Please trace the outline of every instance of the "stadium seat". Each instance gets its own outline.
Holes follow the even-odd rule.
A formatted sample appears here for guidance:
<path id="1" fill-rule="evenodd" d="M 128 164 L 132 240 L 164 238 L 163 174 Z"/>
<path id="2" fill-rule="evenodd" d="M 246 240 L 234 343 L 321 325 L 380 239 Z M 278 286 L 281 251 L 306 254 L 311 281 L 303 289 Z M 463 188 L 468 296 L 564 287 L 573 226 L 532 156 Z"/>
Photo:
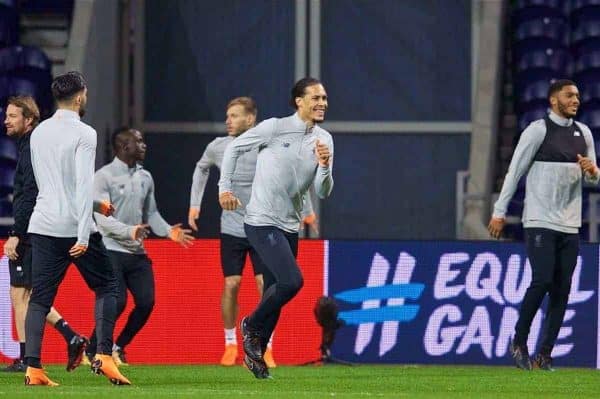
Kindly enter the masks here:
<path id="1" fill-rule="evenodd" d="M 16 8 L 17 4 L 17 0 L 0 0 L 0 5 L 10 8 Z"/>
<path id="2" fill-rule="evenodd" d="M 600 40 L 600 14 L 594 17 L 582 17 L 578 23 L 574 25 L 571 32 L 572 44 L 571 48 L 576 56 L 580 56 L 591 51 L 598 50 L 600 46 L 599 42 Z"/>
<path id="3" fill-rule="evenodd" d="M 18 154 L 15 142 L 7 136 L 2 136 L 0 139 L 0 166 L 14 168 L 18 158 L 17 154 Z"/>
<path id="4" fill-rule="evenodd" d="M 533 69 L 544 69 L 563 74 L 568 74 L 571 63 L 571 55 L 564 47 L 546 46 L 550 43 L 543 39 L 530 39 L 520 42 L 515 48 L 515 59 L 514 63 L 517 73 Z"/>
<path id="5" fill-rule="evenodd" d="M 586 80 L 591 79 L 595 76 L 600 72 L 600 51 L 598 50 L 582 53 L 576 60 L 574 64 L 575 65 L 574 72 L 577 74 L 582 74 L 581 78 Z"/>
<path id="6" fill-rule="evenodd" d="M 0 50 L 0 72 L 4 73 L 11 72 L 22 69 L 33 69 L 50 72 L 51 68 L 51 63 L 45 53 L 36 47 L 30 46 L 12 46 Z"/>
<path id="7" fill-rule="evenodd" d="M 570 9 L 570 17 L 576 26 L 580 18 L 588 17 L 594 15 L 600 15 L 600 0 L 571 0 Z"/>
<path id="8" fill-rule="evenodd" d="M 516 42 L 533 38 L 542 38 L 549 39 L 560 45 L 568 45 L 568 30 L 569 26 L 564 18 L 546 17 L 542 18 L 534 19 L 524 21 L 515 27 L 513 37 Z"/>
<path id="9" fill-rule="evenodd" d="M 0 77 L 0 103 L 5 104 L 8 98 L 8 97 L 18 95 L 29 95 L 33 97 L 39 102 L 38 95 L 40 91 L 35 83 L 29 80 L 24 79 L 20 78 L 14 78 Z"/>
<path id="10" fill-rule="evenodd" d="M 531 81 L 522 88 L 517 91 L 515 91 L 517 100 L 518 100 L 519 107 L 523 112 L 527 108 L 531 108 L 533 103 L 540 103 L 544 107 L 547 103 L 547 97 L 548 89 L 552 81 L 553 80 L 542 79 L 544 80 L 537 80 Z"/>
<path id="11" fill-rule="evenodd" d="M 517 9 L 540 6 L 558 9 L 562 9 L 566 2 L 565 0 L 518 0 L 513 3 L 515 3 L 514 7 Z"/>
<path id="12" fill-rule="evenodd" d="M 591 129 L 593 133 L 597 134 L 600 133 L 600 107 L 591 105 L 583 104 L 581 108 L 582 112 L 578 115 L 577 120 L 587 125 Z"/>
<path id="13" fill-rule="evenodd" d="M 0 48 L 13 45 L 18 42 L 19 27 L 18 26 L 18 14 L 15 8 L 0 4 Z"/>
<path id="14" fill-rule="evenodd" d="M 5 196 L 12 193 L 13 189 L 15 170 L 12 168 L 2 168 L 0 175 L 0 196 Z"/>
<path id="15" fill-rule="evenodd" d="M 548 105 L 542 106 L 538 106 L 534 108 L 522 113 L 518 118 L 518 128 L 521 133 L 529 124 L 535 120 L 543 118 L 547 115 L 548 111 Z"/>
<path id="16" fill-rule="evenodd" d="M 587 18 L 581 20 L 572 30 L 572 41 L 574 44 L 578 42 L 582 41 L 586 39 L 597 39 L 600 35 L 600 18 Z"/>
<path id="17" fill-rule="evenodd" d="M 513 26 L 518 26 L 524 22 L 532 19 L 549 18 L 558 18 L 567 19 L 567 9 L 564 1 L 558 0 L 521 0 L 516 3 L 513 8 L 511 17 Z"/>
<path id="18" fill-rule="evenodd" d="M 580 93 L 580 98 L 582 103 L 600 105 L 600 77 L 597 79 L 592 79 L 588 81 L 584 79 L 577 82 Z"/>
<path id="19" fill-rule="evenodd" d="M 64 14 L 72 12 L 74 5 L 74 0 L 53 0 L 49 1 L 31 0 L 26 0 L 21 2 L 20 9 L 23 12 L 29 13 L 50 14 Z"/>
<path id="20" fill-rule="evenodd" d="M 562 72 L 558 72 L 547 69 L 532 69 L 530 70 L 522 71 L 514 77 L 514 87 L 516 96 L 520 96 L 528 87 L 536 82 L 541 81 L 551 82 L 555 80 L 561 79 L 565 77 L 565 74 Z"/>

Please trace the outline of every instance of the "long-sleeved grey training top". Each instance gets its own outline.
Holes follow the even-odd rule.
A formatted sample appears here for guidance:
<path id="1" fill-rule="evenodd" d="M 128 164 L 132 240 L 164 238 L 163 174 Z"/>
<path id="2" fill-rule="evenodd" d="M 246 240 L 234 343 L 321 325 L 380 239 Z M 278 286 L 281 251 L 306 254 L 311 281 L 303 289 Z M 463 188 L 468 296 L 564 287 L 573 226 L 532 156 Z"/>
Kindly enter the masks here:
<path id="1" fill-rule="evenodd" d="M 253 150 L 242 153 L 236 163 L 232 179 L 232 189 L 239 198 L 242 205 L 233 211 L 223 210 L 221 217 L 221 232 L 238 237 L 246 237 L 243 226 L 243 222 L 245 213 L 245 208 L 250 199 L 255 170 L 257 155 L 257 151 Z M 208 179 L 211 166 L 217 166 L 220 170 L 226 147 L 236 138 L 233 136 L 217 137 L 208 144 L 201 158 L 197 163 L 194 171 L 192 185 L 190 195 L 190 208 L 200 209 L 201 204 L 204 192 Z"/>
<path id="2" fill-rule="evenodd" d="M 523 131 L 513 155 L 500 195 L 494 207 L 493 217 L 504 217 L 510 200 L 514 194 L 521 177 L 527 172 L 525 203 L 522 218 L 523 226 L 527 228 L 533 227 L 544 228 L 566 233 L 576 233 L 581 225 L 582 193 L 581 189 L 583 173 L 576 159 L 576 149 L 581 147 L 581 155 L 589 158 L 596 164 L 596 157 L 592 133 L 587 126 L 572 119 L 565 119 L 552 112 L 548 115 L 551 123 L 557 124 L 556 135 L 564 136 L 553 139 L 554 145 L 545 144 L 544 156 L 540 157 L 539 151 L 547 136 L 547 128 L 545 119 L 535 120 Z M 585 176 L 586 181 L 598 184 L 599 177 Z M 571 125 L 573 129 L 560 129 Z"/>
<path id="3" fill-rule="evenodd" d="M 246 207 L 245 223 L 255 226 L 274 226 L 289 232 L 298 232 L 305 196 L 312 183 L 319 198 L 325 198 L 331 193 L 333 186 L 332 170 L 333 152 L 333 140 L 328 132 L 316 125 L 310 128 L 296 113 L 288 117 L 269 119 L 250 129 L 230 143 L 225 150 L 221 167 L 221 177 L 219 183 L 219 193 L 230 192 L 237 196 L 233 186 L 234 173 L 239 157 L 246 152 L 258 148 L 258 153 L 255 176 L 250 200 Z M 319 166 L 315 153 L 315 143 L 317 139 L 328 146 L 331 153 L 331 160 L 328 167 Z"/>
<path id="4" fill-rule="evenodd" d="M 30 143 L 32 165 L 37 186 L 39 190 L 33 212 L 29 224 L 28 232 L 55 237 L 77 237 L 77 244 L 87 245 L 91 233 L 97 231 L 92 219 L 93 199 L 93 182 L 97 137 L 94 129 L 81 121 L 79 115 L 74 111 L 59 109 L 54 115 L 37 126 L 32 133 Z"/>
<path id="5" fill-rule="evenodd" d="M 246 206 L 249 202 L 251 195 L 253 178 L 254 179 L 258 149 L 244 152 L 239 158 L 236 164 L 232 180 L 232 189 L 240 200 L 241 204 L 236 210 L 232 211 L 223 210 L 221 217 L 221 231 L 222 233 L 244 238 L 246 236 L 243 225 Z M 234 136 L 218 137 L 210 142 L 207 146 L 201 158 L 197 163 L 193 174 L 193 178 L 190 196 L 190 208 L 200 209 L 202 200 L 209 175 L 211 166 L 215 166 L 220 169 L 226 147 L 236 138 Z M 310 215 L 313 211 L 310 196 L 307 194 L 302 213 L 302 217 Z"/>
<path id="6" fill-rule="evenodd" d="M 94 213 L 95 218 L 107 249 L 115 251 L 137 254 L 145 254 L 143 243 L 132 239 L 132 234 L 135 226 L 141 224 L 149 224 L 152 230 L 156 235 L 165 237 L 169 235 L 172 226 L 167 223 L 158 212 L 154 194 L 154 183 L 151 174 L 139 164 L 132 168 L 115 156 L 113 161 L 97 171 L 94 178 L 94 195 L 96 200 L 109 200 L 116 209 L 113 216 L 106 217 L 98 213 Z"/>

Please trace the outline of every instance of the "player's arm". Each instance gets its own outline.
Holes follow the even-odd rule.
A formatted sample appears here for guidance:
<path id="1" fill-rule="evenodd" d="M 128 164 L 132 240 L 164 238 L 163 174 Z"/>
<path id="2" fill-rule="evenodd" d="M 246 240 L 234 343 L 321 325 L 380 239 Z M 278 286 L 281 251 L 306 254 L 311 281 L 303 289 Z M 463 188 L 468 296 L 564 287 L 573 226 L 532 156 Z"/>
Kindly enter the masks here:
<path id="1" fill-rule="evenodd" d="M 600 172 L 597 165 L 595 149 L 593 136 L 590 130 L 586 125 L 578 124 L 582 131 L 587 147 L 587 152 L 584 157 L 582 153 L 578 158 L 578 161 L 584 173 L 584 178 L 586 182 L 594 184 L 598 184 L 600 180 Z"/>
<path id="2" fill-rule="evenodd" d="M 322 139 L 317 139 L 315 146 L 315 152 L 318 164 L 316 173 L 313 185 L 317 196 L 322 199 L 328 197 L 332 191 L 334 183 L 332 175 L 333 161 L 333 141 L 330 136 L 326 140 Z"/>
<path id="3" fill-rule="evenodd" d="M 240 204 L 239 200 L 234 194 L 232 190 L 232 180 L 238 158 L 247 151 L 268 145 L 272 138 L 276 127 L 277 120 L 274 118 L 262 122 L 256 126 L 248 130 L 243 134 L 235 138 L 227 147 L 224 154 L 221 166 L 221 172 L 219 184 L 219 202 L 223 209 L 228 210 L 235 210 Z"/>
<path id="4" fill-rule="evenodd" d="M 21 193 L 14 192 L 14 195 L 21 194 L 21 200 L 18 205 L 16 203 L 13 209 L 14 224 L 12 229 L 14 234 L 8 238 L 4 245 L 4 253 L 9 259 L 14 260 L 18 259 L 18 254 L 17 249 L 20 239 L 26 235 L 29 222 L 31 216 L 34 208 L 38 191 L 31 160 L 31 155 L 29 151 L 25 151 L 21 156 L 19 164 L 20 169 L 18 172 L 22 177 Z"/>
<path id="5" fill-rule="evenodd" d="M 493 214 L 488 225 L 488 230 L 493 238 L 499 238 L 504 226 L 508 205 L 516 190 L 520 179 L 529 169 L 537 152 L 543 141 L 546 133 L 546 129 L 545 122 L 543 120 L 533 122 L 523 131 L 513 154 L 499 197 L 494 206 Z"/>
<path id="6" fill-rule="evenodd" d="M 191 245 L 194 239 L 191 235 L 191 230 L 181 228 L 181 223 L 171 226 L 166 222 L 158 211 L 154 193 L 154 181 L 150 175 L 150 186 L 144 202 L 143 217 L 145 223 L 146 221 L 155 234 L 162 237 L 167 237 L 185 247 Z"/>
<path id="7" fill-rule="evenodd" d="M 214 160 L 212 144 L 211 142 L 206 148 L 202 156 L 196 165 L 193 175 L 192 184 L 190 194 L 190 203 L 188 217 L 188 223 L 193 230 L 197 232 L 198 228 L 196 222 L 200 214 L 200 210 L 203 196 L 210 173 L 210 167 L 214 165 Z"/>
<path id="8" fill-rule="evenodd" d="M 301 212 L 302 222 L 310 227 L 317 235 L 319 232 L 318 221 L 315 213 L 313 207 L 310 193 L 308 191 L 305 195 L 303 203 L 303 207 Z"/>
<path id="9" fill-rule="evenodd" d="M 107 216 L 105 212 L 98 212 L 102 209 L 94 209 L 94 218 L 101 232 L 104 236 L 112 238 L 116 240 L 140 240 L 145 238 L 148 233 L 146 225 L 138 225 L 134 226 L 128 225 L 111 216 Z M 111 203 L 109 177 L 104 172 L 100 171 L 94 175 L 94 204 L 102 204 Z"/>
<path id="10" fill-rule="evenodd" d="M 77 257 L 83 255 L 87 249 L 92 222 L 93 196 L 93 189 L 95 158 L 96 148 L 97 143 L 96 132 L 92 129 L 85 129 L 82 134 L 75 151 L 75 178 L 76 182 L 75 193 L 75 201 L 77 210 L 78 222 L 77 242 L 70 251 L 71 256 Z"/>
<path id="11" fill-rule="evenodd" d="M 15 207 L 13 214 L 14 218 L 14 225 L 13 229 L 18 238 L 26 235 L 29 222 L 35 206 L 38 191 L 31 160 L 31 155 L 30 151 L 25 151 L 21 156 L 19 164 L 21 168 L 22 184 L 21 200 L 18 207 Z"/>

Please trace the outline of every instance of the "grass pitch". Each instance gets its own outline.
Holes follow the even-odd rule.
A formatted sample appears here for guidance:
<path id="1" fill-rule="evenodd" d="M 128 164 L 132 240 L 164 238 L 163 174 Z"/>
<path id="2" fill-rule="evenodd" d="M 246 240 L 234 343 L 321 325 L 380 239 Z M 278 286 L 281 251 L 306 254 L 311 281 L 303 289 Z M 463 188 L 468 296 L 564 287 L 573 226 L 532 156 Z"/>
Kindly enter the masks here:
<path id="1" fill-rule="evenodd" d="M 595 370 L 566 368 L 551 372 L 534 371 L 525 372 L 509 367 L 392 366 L 360 365 L 352 367 L 328 365 L 324 366 L 290 367 L 278 367 L 272 370 L 273 380 L 257 380 L 245 369 L 240 366 L 229 368 L 217 366 L 130 366 L 121 370 L 133 382 L 133 386 L 112 386 L 105 377 L 91 374 L 88 368 L 82 367 L 68 374 L 62 366 L 48 366 L 49 377 L 62 385 L 54 388 L 42 387 L 27 387 L 23 385 L 23 374 L 0 373 L 0 398 L 209 398 L 391 398 L 570 398 L 600 398 L 600 372 Z"/>

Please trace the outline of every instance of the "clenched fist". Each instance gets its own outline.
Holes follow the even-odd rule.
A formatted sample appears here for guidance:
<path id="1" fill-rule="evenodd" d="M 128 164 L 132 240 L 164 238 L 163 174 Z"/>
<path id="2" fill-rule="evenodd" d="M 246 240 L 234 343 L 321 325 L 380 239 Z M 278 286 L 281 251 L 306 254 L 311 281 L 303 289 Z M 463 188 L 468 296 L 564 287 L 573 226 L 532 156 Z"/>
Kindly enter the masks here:
<path id="1" fill-rule="evenodd" d="M 315 153 L 318 160 L 319 165 L 323 167 L 327 167 L 329 166 L 330 156 L 331 156 L 329 148 L 326 144 L 321 143 L 319 139 L 317 139 L 315 145 Z"/>

